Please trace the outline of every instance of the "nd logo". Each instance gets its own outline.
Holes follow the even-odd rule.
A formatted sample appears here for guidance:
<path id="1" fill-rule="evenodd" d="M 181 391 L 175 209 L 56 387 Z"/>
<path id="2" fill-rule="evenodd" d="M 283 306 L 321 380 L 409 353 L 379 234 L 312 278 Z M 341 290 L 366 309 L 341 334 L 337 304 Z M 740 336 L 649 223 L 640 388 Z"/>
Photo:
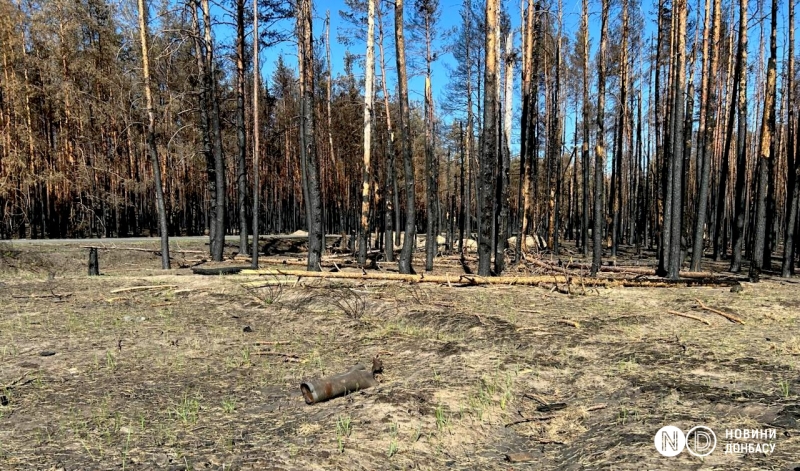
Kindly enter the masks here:
<path id="1" fill-rule="evenodd" d="M 701 426 L 697 426 L 691 429 L 685 435 L 680 428 L 673 426 L 665 426 L 658 430 L 654 438 L 654 443 L 655 447 L 660 454 L 667 457 L 673 457 L 678 455 L 685 449 L 694 456 L 701 457 L 710 455 L 716 447 L 717 442 L 715 434 L 709 427 Z"/>

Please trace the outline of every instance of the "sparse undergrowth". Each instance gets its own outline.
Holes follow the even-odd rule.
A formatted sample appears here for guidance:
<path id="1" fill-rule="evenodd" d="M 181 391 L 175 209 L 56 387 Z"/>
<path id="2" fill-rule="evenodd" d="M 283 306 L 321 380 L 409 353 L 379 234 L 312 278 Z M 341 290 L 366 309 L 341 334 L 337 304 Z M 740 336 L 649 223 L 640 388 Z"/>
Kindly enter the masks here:
<path id="1" fill-rule="evenodd" d="M 716 452 L 703 463 L 720 469 L 782 468 L 800 455 L 797 330 L 800 307 L 793 285 L 768 280 L 735 295 L 723 288 L 609 289 L 570 295 L 523 287 L 440 287 L 383 283 L 360 284 L 322 280 L 293 282 L 237 277 L 196 277 L 178 269 L 166 275 L 152 267 L 152 256 L 121 257 L 113 254 L 101 260 L 102 277 L 89 279 L 79 268 L 84 252 L 61 250 L 51 263 L 65 268 L 53 277 L 44 271 L 0 275 L 5 302 L 0 307 L 0 404 L 0 469 L 243 469 L 286 468 L 363 469 L 420 468 L 508 469 L 505 453 L 529 452 L 535 469 L 598 468 L 632 469 L 698 466 L 701 461 L 686 454 L 667 462 L 654 451 L 651 438 L 662 425 L 706 425 L 721 432 L 726 428 L 777 428 L 775 454 L 738 456 Z M 298 389 L 302 379 L 337 373 L 379 355 L 385 367 L 380 386 L 321 404 L 306 406 Z M 696 299 L 746 319 L 744 327 L 707 312 L 692 311 L 712 325 L 665 313 L 669 310 L 690 312 Z M 111 293 L 118 288 L 152 286 L 146 290 Z M 254 289 L 251 280 L 270 286 Z"/>

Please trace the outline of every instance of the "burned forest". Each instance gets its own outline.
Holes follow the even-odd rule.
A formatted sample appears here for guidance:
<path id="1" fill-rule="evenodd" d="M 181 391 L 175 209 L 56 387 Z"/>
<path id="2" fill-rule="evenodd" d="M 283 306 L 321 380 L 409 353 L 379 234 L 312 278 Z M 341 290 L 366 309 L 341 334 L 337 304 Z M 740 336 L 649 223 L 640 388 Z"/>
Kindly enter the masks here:
<path id="1" fill-rule="evenodd" d="M 800 277 L 800 126 L 793 0 L 0 0 L 0 294 L 6 302 L 0 309 L 0 469 L 557 469 L 794 469 L 800 465 Z"/>

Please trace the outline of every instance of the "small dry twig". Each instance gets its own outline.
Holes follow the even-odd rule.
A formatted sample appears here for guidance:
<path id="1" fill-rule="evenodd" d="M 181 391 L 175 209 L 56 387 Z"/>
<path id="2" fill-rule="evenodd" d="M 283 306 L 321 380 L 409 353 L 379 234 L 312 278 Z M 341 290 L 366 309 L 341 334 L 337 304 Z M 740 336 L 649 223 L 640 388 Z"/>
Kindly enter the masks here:
<path id="1" fill-rule="evenodd" d="M 136 286 L 124 288 L 120 288 L 110 291 L 111 295 L 112 294 L 127 292 L 132 292 L 150 290 L 166 289 L 173 288 L 177 287 L 177 285 L 150 285 L 146 286 Z"/>
<path id="2" fill-rule="evenodd" d="M 552 414 L 548 415 L 545 415 L 533 417 L 526 418 L 509 423 L 504 426 L 508 427 L 520 424 L 525 423 L 540 421 L 545 421 L 553 419 L 557 417 L 557 414 Z"/>
<path id="3" fill-rule="evenodd" d="M 561 319 L 557 321 L 557 322 L 565 324 L 573 327 L 577 329 L 580 328 L 580 324 L 578 322 L 566 319 Z"/>
<path id="4" fill-rule="evenodd" d="M 743 325 L 746 323 L 741 319 L 735 316 L 707 306 L 701 301 L 697 298 L 695 298 L 700 308 L 719 315 L 729 320 L 729 321 Z"/>
<path id="5" fill-rule="evenodd" d="M 275 356 L 283 357 L 285 362 L 299 362 L 300 358 L 294 354 L 277 352 L 265 351 L 257 351 L 249 353 L 252 355 Z"/>
<path id="6" fill-rule="evenodd" d="M 73 293 L 57 293 L 51 292 L 51 294 L 41 294 L 19 295 L 12 295 L 12 298 L 17 299 L 33 299 L 54 298 L 58 298 L 60 299 L 66 297 L 72 296 Z"/>
<path id="7" fill-rule="evenodd" d="M 696 320 L 710 326 L 712 324 L 706 320 L 688 313 L 682 313 L 677 311 L 671 310 L 667 310 L 667 313 L 674 315 L 683 317 Z"/>

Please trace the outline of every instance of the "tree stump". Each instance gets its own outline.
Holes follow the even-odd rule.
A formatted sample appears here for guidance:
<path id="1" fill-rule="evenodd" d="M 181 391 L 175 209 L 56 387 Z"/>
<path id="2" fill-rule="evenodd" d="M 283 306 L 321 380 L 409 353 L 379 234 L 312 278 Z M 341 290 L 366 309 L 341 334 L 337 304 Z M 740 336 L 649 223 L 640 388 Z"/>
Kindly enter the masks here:
<path id="1" fill-rule="evenodd" d="M 89 248 L 88 276 L 96 276 L 100 275 L 99 271 L 98 252 L 97 248 Z"/>

